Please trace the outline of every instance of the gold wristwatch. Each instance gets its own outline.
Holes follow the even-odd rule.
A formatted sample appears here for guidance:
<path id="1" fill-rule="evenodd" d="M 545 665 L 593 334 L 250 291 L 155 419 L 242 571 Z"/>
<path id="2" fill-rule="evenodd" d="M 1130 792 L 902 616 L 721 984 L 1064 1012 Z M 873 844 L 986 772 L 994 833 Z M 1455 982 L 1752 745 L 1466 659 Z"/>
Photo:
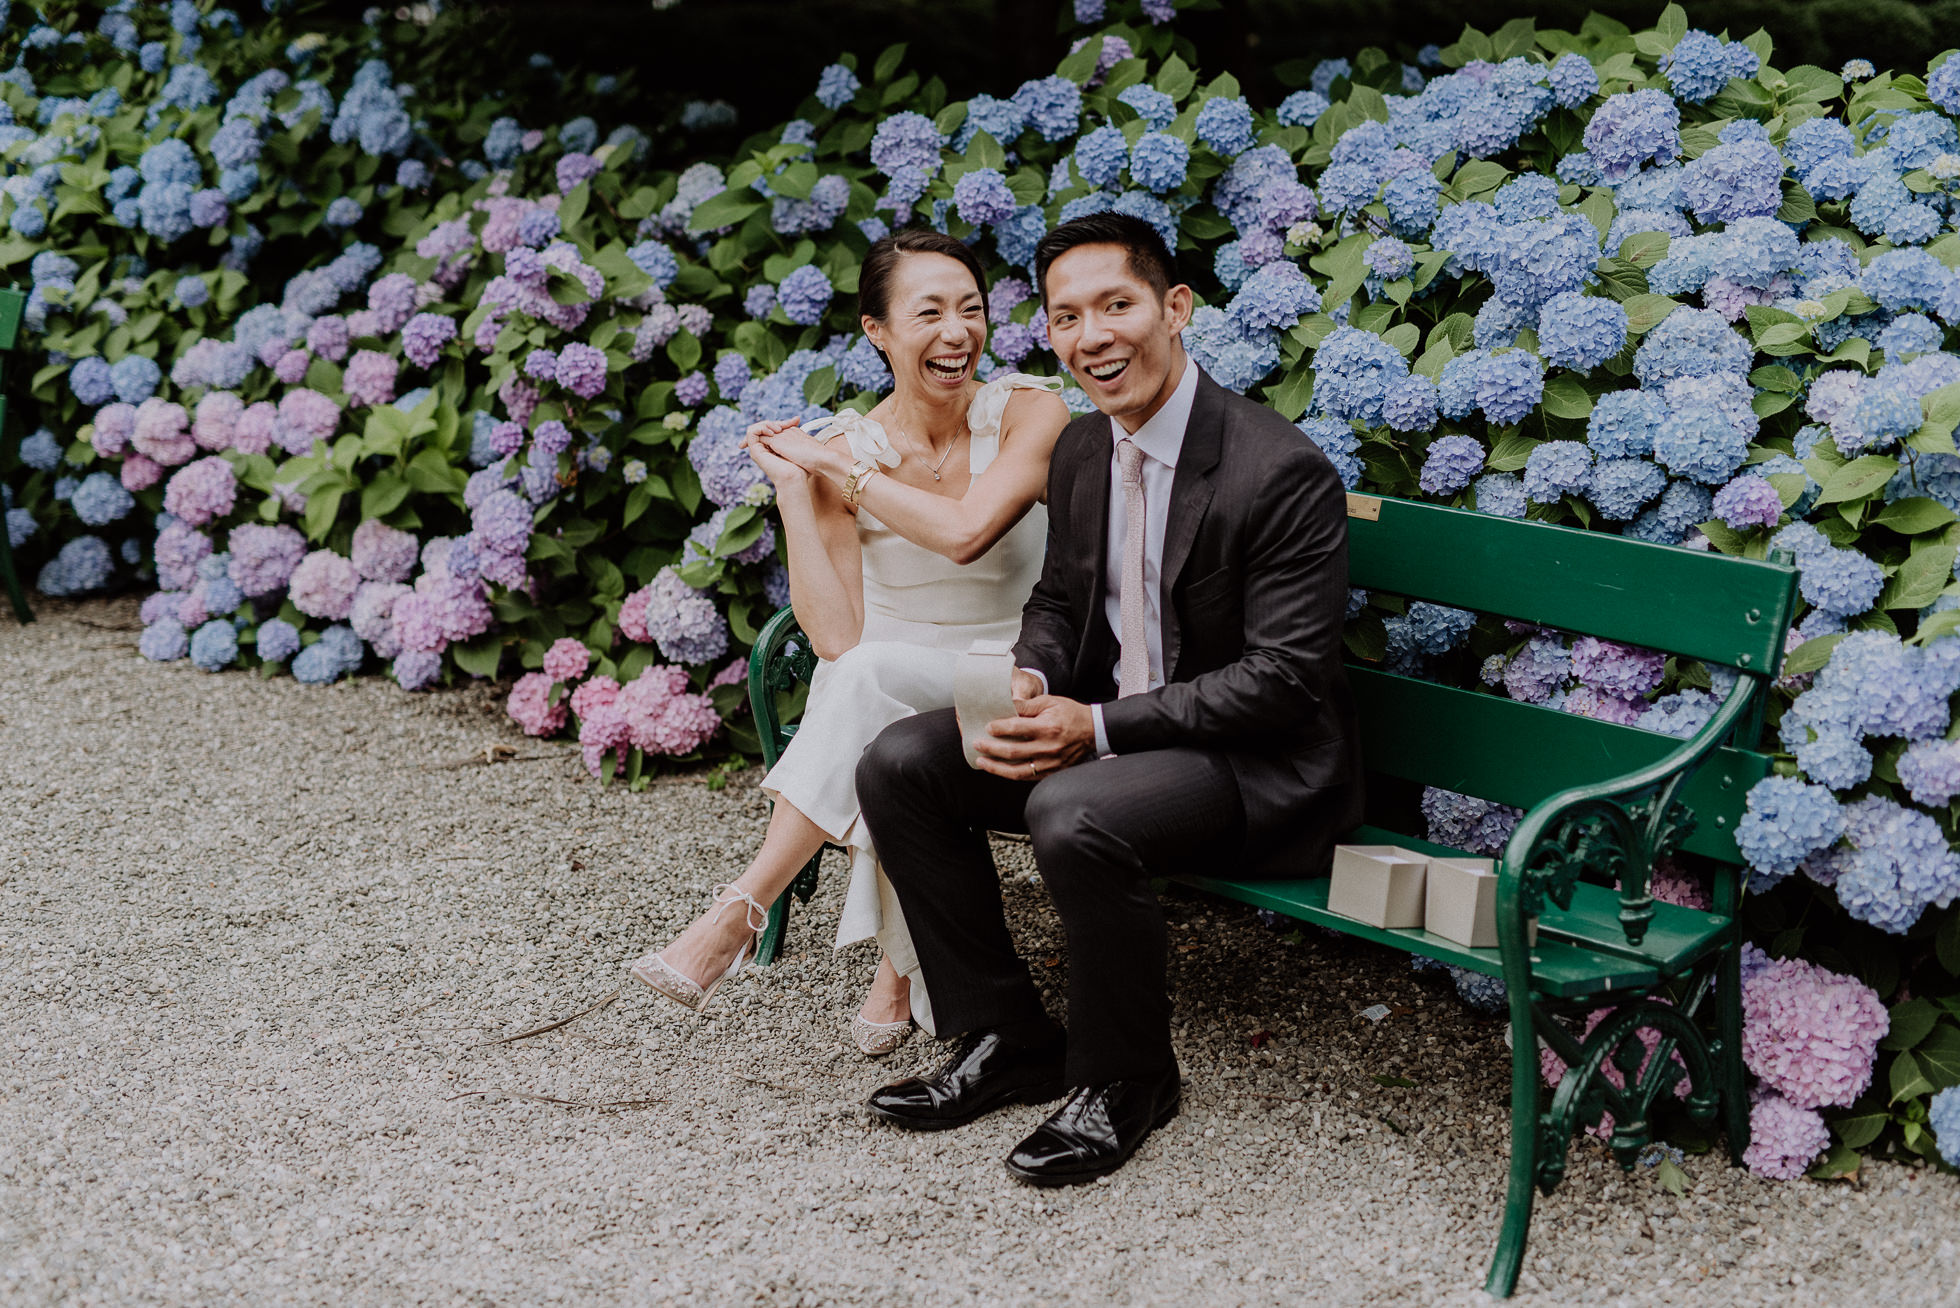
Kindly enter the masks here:
<path id="1" fill-rule="evenodd" d="M 854 462 L 842 486 L 843 497 L 849 506 L 856 509 L 862 487 L 878 470 L 877 465 L 861 459 Z"/>

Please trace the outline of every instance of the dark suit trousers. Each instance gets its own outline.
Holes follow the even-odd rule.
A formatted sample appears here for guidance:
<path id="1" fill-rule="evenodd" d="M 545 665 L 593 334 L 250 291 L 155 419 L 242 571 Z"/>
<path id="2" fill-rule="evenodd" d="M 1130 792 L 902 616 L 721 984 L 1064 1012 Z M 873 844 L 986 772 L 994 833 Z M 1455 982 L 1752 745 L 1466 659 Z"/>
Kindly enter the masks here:
<path id="1" fill-rule="evenodd" d="M 1046 1021 L 1036 988 L 1010 937 L 986 831 L 1028 832 L 1040 872 L 1065 927 L 1069 958 L 1067 1078 L 1071 1087 L 1158 1075 L 1177 1066 L 1170 1039 L 1164 912 L 1147 882 L 1242 847 L 1245 825 L 1237 780 L 1222 753 L 1179 747 L 1086 762 L 1029 783 L 1007 780 L 966 766 L 953 710 L 940 710 L 895 722 L 868 747 L 856 771 L 857 793 L 877 851 L 906 915 L 941 1036 Z"/>

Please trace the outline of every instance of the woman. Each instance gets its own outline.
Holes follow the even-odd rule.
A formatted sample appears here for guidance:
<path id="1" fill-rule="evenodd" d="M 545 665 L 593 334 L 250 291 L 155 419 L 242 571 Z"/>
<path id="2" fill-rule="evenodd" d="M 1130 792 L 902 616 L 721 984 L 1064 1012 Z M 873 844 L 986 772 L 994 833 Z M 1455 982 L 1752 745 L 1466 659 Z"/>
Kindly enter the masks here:
<path id="1" fill-rule="evenodd" d="M 1012 639 L 1041 564 L 1046 526 L 1044 498 L 1049 457 L 1069 414 L 1056 394 L 1060 380 L 1006 374 L 982 386 L 974 375 L 987 339 L 984 269 L 964 243 L 930 230 L 909 229 L 874 243 L 859 273 L 861 325 L 894 374 L 894 390 L 865 416 L 847 410 L 801 431 L 796 421 L 757 423 L 744 444 L 774 485 L 786 543 L 793 609 L 819 659 L 802 726 L 762 785 L 776 800 L 764 844 L 743 875 L 716 890 L 714 905 L 668 947 L 633 964 L 634 977 L 692 1010 L 704 1011 L 720 983 L 741 971 L 773 901 L 827 840 L 849 849 L 853 871 L 836 945 L 876 937 L 885 951 L 871 991 L 852 1023 L 853 1039 L 868 1056 L 888 1054 L 908 1037 L 913 1019 L 931 1031 L 930 1010 L 904 924 L 860 817 L 852 776 L 862 750 L 887 724 L 920 711 L 950 706 L 956 657 L 975 639 Z"/>

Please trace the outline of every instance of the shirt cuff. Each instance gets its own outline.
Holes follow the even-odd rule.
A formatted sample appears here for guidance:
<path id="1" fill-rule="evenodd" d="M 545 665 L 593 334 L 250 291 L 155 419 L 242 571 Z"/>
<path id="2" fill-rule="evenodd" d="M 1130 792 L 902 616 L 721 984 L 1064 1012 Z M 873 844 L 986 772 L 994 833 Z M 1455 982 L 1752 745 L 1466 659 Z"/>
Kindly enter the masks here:
<path id="1" fill-rule="evenodd" d="M 1040 682 L 1042 695 L 1048 694 L 1048 679 L 1045 673 L 1038 669 L 1031 667 L 1021 667 L 1020 670 L 1033 676 Z"/>
<path id="2" fill-rule="evenodd" d="M 1104 723 L 1103 705 L 1097 704 L 1091 706 L 1094 729 L 1095 752 L 1099 758 L 1113 753 L 1110 747 Z"/>

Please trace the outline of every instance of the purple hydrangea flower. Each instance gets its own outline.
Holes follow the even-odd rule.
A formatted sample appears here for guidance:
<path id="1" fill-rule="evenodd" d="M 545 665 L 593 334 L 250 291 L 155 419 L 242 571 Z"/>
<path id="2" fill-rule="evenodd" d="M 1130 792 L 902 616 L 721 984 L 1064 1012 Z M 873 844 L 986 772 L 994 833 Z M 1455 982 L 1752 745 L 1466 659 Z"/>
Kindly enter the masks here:
<path id="1" fill-rule="evenodd" d="M 604 352 L 590 345 L 575 341 L 565 345 L 558 353 L 555 374 L 558 382 L 580 398 L 592 399 L 603 391 L 607 382 L 608 363 Z"/>
<path id="2" fill-rule="evenodd" d="M 433 313 L 417 313 L 402 328 L 402 341 L 405 355 L 418 367 L 429 368 L 437 361 L 445 344 L 457 336 L 457 326 L 454 320 L 444 315 Z"/>

